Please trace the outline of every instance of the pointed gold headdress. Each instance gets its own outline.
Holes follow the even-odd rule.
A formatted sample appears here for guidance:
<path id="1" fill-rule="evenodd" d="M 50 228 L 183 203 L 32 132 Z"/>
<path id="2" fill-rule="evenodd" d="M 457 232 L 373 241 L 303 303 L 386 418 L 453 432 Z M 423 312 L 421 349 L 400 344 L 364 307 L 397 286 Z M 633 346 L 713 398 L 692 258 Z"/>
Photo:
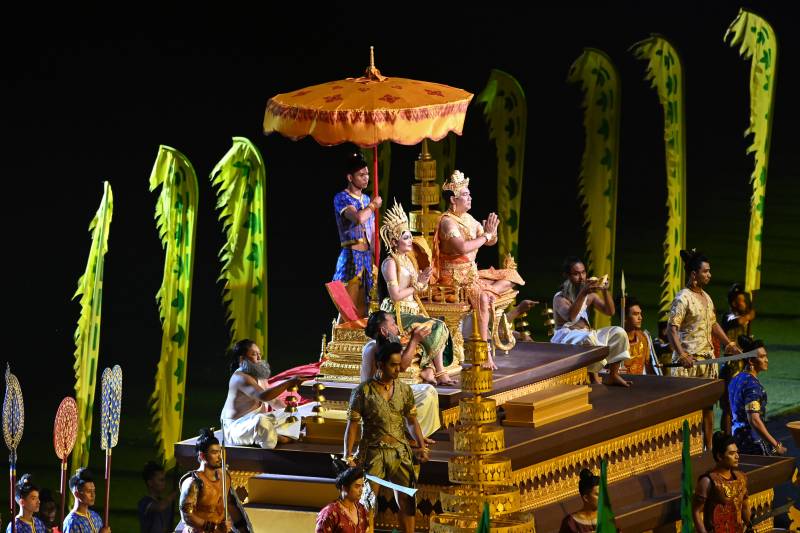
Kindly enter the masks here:
<path id="1" fill-rule="evenodd" d="M 455 169 L 450 178 L 443 184 L 442 189 L 444 191 L 452 191 L 456 198 L 460 197 L 460 191 L 464 188 L 468 188 L 470 179 L 466 178 L 462 172 Z"/>
<path id="2" fill-rule="evenodd" d="M 387 250 L 391 251 L 392 247 L 391 243 L 393 239 L 400 239 L 402 235 L 405 231 L 409 231 L 409 225 L 407 216 L 402 207 L 395 199 L 393 206 L 385 211 L 380 230 L 380 235 Z"/>

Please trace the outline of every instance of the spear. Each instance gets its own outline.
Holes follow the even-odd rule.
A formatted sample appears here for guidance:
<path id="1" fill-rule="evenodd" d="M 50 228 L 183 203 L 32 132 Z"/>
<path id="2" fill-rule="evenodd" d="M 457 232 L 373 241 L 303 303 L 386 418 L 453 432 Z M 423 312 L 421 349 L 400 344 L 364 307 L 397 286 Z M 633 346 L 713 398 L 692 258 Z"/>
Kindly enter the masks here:
<path id="1" fill-rule="evenodd" d="M 624 270 L 621 270 L 621 281 L 620 286 L 621 290 L 620 309 L 621 322 L 620 326 L 624 329 L 625 325 L 625 317 L 626 295 L 626 287 L 625 283 Z"/>
<path id="2" fill-rule="evenodd" d="M 17 377 L 10 372 L 10 364 L 7 364 L 7 369 L 5 374 L 6 386 L 5 395 L 3 403 L 3 436 L 10 453 L 9 459 L 10 493 L 11 531 L 16 533 L 15 506 L 14 496 L 16 480 L 16 451 L 24 430 L 24 404 L 21 390 Z"/>
<path id="3" fill-rule="evenodd" d="M 223 507 L 224 513 L 224 520 L 227 525 L 228 519 L 228 510 L 229 488 L 227 488 L 227 479 L 225 438 L 223 420 L 220 418 L 221 428 L 221 458 L 222 480 Z"/>
<path id="4" fill-rule="evenodd" d="M 67 472 L 67 460 L 76 442 L 78 421 L 77 406 L 75 400 L 71 397 L 65 397 L 61 402 L 57 410 L 55 417 L 53 435 L 55 452 L 57 456 L 61 461 L 60 486 L 61 499 L 60 504 L 59 523 L 63 523 L 64 515 Z"/>
<path id="5" fill-rule="evenodd" d="M 106 496 L 104 514 L 104 527 L 110 527 L 109 519 L 110 497 L 111 462 L 112 448 L 117 445 L 119 432 L 121 405 L 122 383 L 122 371 L 119 365 L 115 365 L 112 369 L 106 368 L 102 373 L 101 437 L 101 447 L 106 453 L 105 473 L 106 485 Z"/>

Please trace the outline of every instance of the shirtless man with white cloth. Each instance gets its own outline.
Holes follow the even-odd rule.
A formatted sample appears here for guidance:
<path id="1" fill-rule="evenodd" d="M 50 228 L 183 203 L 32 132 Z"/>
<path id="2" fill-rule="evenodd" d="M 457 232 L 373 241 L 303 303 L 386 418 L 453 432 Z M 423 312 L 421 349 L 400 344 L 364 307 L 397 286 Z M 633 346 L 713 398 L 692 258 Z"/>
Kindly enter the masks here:
<path id="1" fill-rule="evenodd" d="M 302 415 L 310 416 L 314 403 L 299 406 L 296 414 L 283 411 L 285 406 L 278 397 L 285 391 L 293 386 L 298 386 L 312 376 L 297 376 L 269 388 L 270 366 L 262 359 L 260 349 L 252 340 L 244 339 L 234 345 L 233 351 L 234 364 L 238 361 L 239 366 L 235 368 L 229 382 L 229 390 L 221 415 L 225 445 L 256 445 L 262 448 L 273 449 L 279 442 L 286 443 L 299 438 Z M 286 421 L 293 414 L 297 417 L 297 421 L 290 423 Z M 268 405 L 272 407 L 274 411 L 268 411 Z"/>
<path id="2" fill-rule="evenodd" d="M 606 327 L 596 330 L 591 328 L 588 311 L 593 308 L 609 316 L 615 316 L 615 306 L 608 289 L 607 280 L 587 279 L 586 271 L 583 261 L 575 256 L 564 260 L 563 273 L 565 280 L 560 291 L 555 294 L 553 305 L 556 330 L 550 342 L 555 343 L 588 346 L 607 346 L 609 350 L 608 358 L 591 365 L 587 369 L 593 383 L 603 383 L 611 385 L 631 386 L 618 374 L 621 361 L 630 359 L 628 337 L 624 329 L 617 326 Z M 608 367 L 609 373 L 602 381 L 598 374 L 604 366 Z"/>

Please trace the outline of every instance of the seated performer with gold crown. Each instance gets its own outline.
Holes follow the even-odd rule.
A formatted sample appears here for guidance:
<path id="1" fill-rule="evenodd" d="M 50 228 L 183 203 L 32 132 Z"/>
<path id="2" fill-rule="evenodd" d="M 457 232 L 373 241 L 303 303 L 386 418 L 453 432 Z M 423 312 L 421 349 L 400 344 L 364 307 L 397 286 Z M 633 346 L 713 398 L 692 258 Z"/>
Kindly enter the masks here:
<path id="1" fill-rule="evenodd" d="M 480 223 L 468 213 L 471 207 L 471 194 L 469 188 L 469 179 L 457 169 L 443 185 L 443 197 L 449 208 L 441 217 L 434 235 L 433 265 L 435 281 L 440 284 L 464 287 L 467 292 L 467 299 L 474 309 L 478 309 L 478 323 L 480 336 L 484 340 L 489 340 L 489 323 L 494 311 L 494 299 L 513 289 L 515 285 L 525 285 L 515 268 L 479 270 L 475 261 L 478 250 L 484 245 L 491 246 L 498 242 L 497 230 L 500 222 L 495 213 L 491 213 L 484 222 Z M 513 321 L 512 313 L 517 314 L 525 307 L 529 308 L 534 302 L 525 301 L 507 316 Z M 489 359 L 485 365 L 493 369 L 497 368 L 490 350 Z"/>
<path id="2" fill-rule="evenodd" d="M 452 358 L 452 345 L 448 328 L 443 321 L 429 317 L 419 299 L 418 294 L 427 289 L 431 275 L 431 268 L 429 267 L 420 272 L 411 257 L 413 253 L 412 235 L 409 229 L 408 218 L 402 207 L 395 201 L 394 206 L 386 211 L 380 230 L 380 236 L 389 254 L 382 264 L 381 269 L 390 298 L 384 300 L 380 308 L 401 318 L 396 321 L 401 331 L 418 325 L 430 330 L 430 334 L 421 341 L 423 353 L 419 363 L 421 377 L 425 382 L 437 385 L 451 385 L 453 382 L 444 368 L 443 359 L 446 350 L 450 350 L 448 355 Z"/>

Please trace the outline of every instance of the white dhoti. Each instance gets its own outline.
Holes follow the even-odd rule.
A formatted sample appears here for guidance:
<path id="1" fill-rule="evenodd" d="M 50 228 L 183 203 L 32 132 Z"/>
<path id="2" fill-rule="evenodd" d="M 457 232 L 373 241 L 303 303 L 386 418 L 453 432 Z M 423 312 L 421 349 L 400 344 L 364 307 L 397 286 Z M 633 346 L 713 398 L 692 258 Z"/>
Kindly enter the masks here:
<path id="1" fill-rule="evenodd" d="M 277 444 L 279 435 L 291 438 L 295 440 L 299 439 L 301 426 L 301 416 L 312 416 L 311 410 L 315 404 L 314 402 L 298 406 L 296 413 L 289 413 L 281 409 L 266 413 L 259 408 L 236 419 L 222 419 L 223 432 L 226 445 L 255 445 L 265 449 L 273 449 Z M 286 421 L 293 414 L 297 418 L 296 422 L 290 423 Z"/>
<path id="2" fill-rule="evenodd" d="M 607 358 L 592 364 L 587 367 L 588 372 L 597 373 L 606 365 L 630 359 L 628 336 L 624 329 L 618 326 L 609 326 L 598 330 L 588 329 L 574 329 L 563 327 L 557 330 L 551 339 L 551 343 L 569 344 L 583 346 L 608 346 L 609 353 Z"/>
<path id="3" fill-rule="evenodd" d="M 414 401 L 417 412 L 417 419 L 424 436 L 429 437 L 441 427 L 439 407 L 438 394 L 434 386 L 427 384 L 415 384 L 410 386 L 414 396 Z M 413 427 L 408 426 L 409 433 L 414 436 Z"/>

